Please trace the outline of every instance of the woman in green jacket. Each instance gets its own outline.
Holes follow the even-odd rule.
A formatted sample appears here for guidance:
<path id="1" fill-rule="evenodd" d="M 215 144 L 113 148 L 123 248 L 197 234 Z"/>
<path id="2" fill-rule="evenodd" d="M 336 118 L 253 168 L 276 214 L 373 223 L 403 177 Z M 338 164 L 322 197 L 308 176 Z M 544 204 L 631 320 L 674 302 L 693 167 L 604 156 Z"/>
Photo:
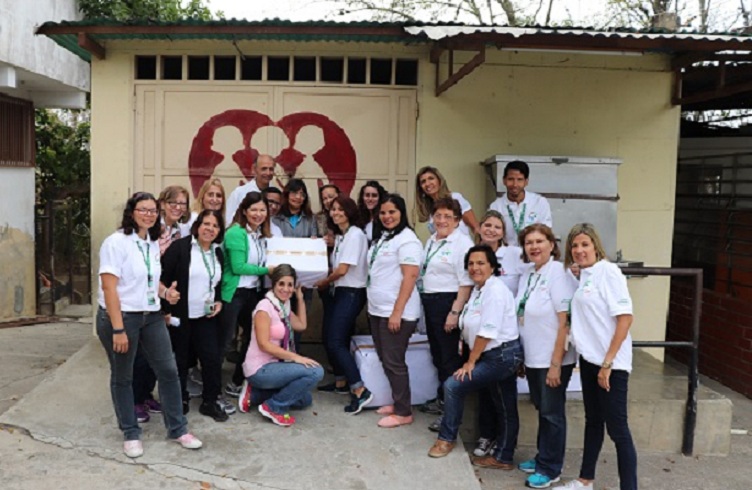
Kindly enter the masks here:
<path id="1" fill-rule="evenodd" d="M 225 387 L 226 394 L 237 398 L 244 378 L 241 363 L 249 344 L 252 319 L 251 315 L 259 300 L 263 298 L 263 276 L 271 273 L 272 269 L 265 266 L 266 260 L 266 239 L 271 236 L 268 206 L 260 192 L 249 192 L 244 198 L 234 216 L 233 223 L 226 232 L 224 245 L 225 250 L 221 294 L 224 305 L 220 338 L 220 345 L 222 349 L 222 359 L 229 352 L 235 352 L 236 345 L 232 345 L 238 330 L 238 325 L 242 326 L 240 355 L 236 356 L 238 361 L 232 380 Z"/>

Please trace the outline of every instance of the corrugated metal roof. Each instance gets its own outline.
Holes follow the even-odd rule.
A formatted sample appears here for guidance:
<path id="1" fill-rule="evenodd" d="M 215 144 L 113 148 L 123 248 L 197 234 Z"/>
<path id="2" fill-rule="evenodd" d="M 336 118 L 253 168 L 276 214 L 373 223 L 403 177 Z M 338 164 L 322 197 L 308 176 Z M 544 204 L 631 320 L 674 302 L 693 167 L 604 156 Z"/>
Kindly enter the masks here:
<path id="1" fill-rule="evenodd" d="M 507 26 L 471 25 L 451 23 L 383 22 L 359 21 L 352 22 L 318 21 L 297 22 L 277 19 L 254 21 L 234 19 L 210 20 L 187 19 L 176 22 L 144 20 L 121 22 L 110 19 L 90 19 L 80 21 L 46 22 L 36 32 L 45 35 L 88 62 L 91 57 L 90 53 L 79 45 L 78 33 L 84 33 L 99 44 L 112 40 L 161 40 L 176 41 L 199 40 L 267 40 L 301 42 L 324 41 L 371 43 L 397 43 L 408 44 L 429 42 L 467 36 L 480 36 L 481 41 L 493 42 L 493 36 L 500 36 L 507 39 L 536 39 L 537 44 L 555 47 L 558 39 L 577 39 L 580 44 L 604 39 L 619 42 L 640 42 L 631 49 L 688 51 L 696 44 L 709 42 L 718 45 L 717 49 L 747 49 L 747 43 L 752 49 L 752 35 L 729 33 L 671 32 L 659 29 L 641 30 L 622 28 L 601 30 L 589 27 Z"/>

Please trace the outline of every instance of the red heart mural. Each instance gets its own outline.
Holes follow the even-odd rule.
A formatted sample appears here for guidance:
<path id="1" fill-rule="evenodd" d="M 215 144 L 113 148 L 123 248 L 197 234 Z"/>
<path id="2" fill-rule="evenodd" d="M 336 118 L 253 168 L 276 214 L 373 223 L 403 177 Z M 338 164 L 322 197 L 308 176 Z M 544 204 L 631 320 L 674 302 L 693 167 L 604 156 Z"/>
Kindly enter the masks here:
<path id="1" fill-rule="evenodd" d="M 193 140 L 189 158 L 189 175 L 194 196 L 198 193 L 201 186 L 213 173 L 215 168 L 225 159 L 225 155 L 212 149 L 215 130 L 224 127 L 236 127 L 242 135 L 243 148 L 235 152 L 231 157 L 248 180 L 253 176 L 253 163 L 260 153 L 249 145 L 253 136 L 261 127 L 272 126 L 279 127 L 288 138 L 289 144 L 274 158 L 288 176 L 293 176 L 307 156 L 294 148 L 299 131 L 305 126 L 319 127 L 323 133 L 324 146 L 311 155 L 324 172 L 330 182 L 336 185 L 348 196 L 353 188 L 357 169 L 356 154 L 348 136 L 342 128 L 326 116 L 311 112 L 302 112 L 290 114 L 275 122 L 267 115 L 251 110 L 229 110 L 212 117 L 201 126 Z"/>

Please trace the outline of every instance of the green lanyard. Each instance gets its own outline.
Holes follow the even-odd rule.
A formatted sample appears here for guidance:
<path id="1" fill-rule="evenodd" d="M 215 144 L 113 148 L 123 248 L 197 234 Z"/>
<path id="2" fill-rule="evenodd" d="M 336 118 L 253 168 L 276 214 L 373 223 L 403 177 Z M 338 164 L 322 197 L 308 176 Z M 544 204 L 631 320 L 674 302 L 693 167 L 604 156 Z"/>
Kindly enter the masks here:
<path id="1" fill-rule="evenodd" d="M 147 269 L 147 282 L 148 288 L 153 288 L 153 276 L 151 272 L 151 263 L 149 250 L 150 246 L 149 243 L 145 243 L 146 247 L 146 254 L 141 246 L 140 242 L 137 241 L 136 244 L 141 254 Z"/>
<path id="2" fill-rule="evenodd" d="M 461 333 L 464 328 L 465 317 L 469 310 L 471 305 L 475 303 L 476 301 L 480 301 L 483 290 L 481 289 L 476 289 L 472 292 L 474 293 L 477 291 L 477 298 L 470 297 L 465 305 L 458 321 L 458 327 Z"/>
<path id="3" fill-rule="evenodd" d="M 505 206 L 507 207 L 508 214 L 512 222 L 512 224 L 516 234 L 518 234 L 524 227 L 524 219 L 526 211 L 526 203 L 523 203 L 519 217 L 519 223 L 515 219 L 514 214 L 511 209 L 510 205 Z"/>
<path id="4" fill-rule="evenodd" d="M 345 235 L 347 234 L 350 228 L 349 225 L 347 229 L 346 229 L 342 235 L 338 235 L 335 239 L 335 248 L 334 253 L 335 261 L 338 257 L 338 254 L 339 248 L 341 244 L 344 240 Z"/>
<path id="5" fill-rule="evenodd" d="M 211 257 L 211 261 L 212 265 L 211 270 L 208 262 L 206 258 L 206 254 L 203 250 L 202 251 L 199 244 L 199 248 L 209 279 L 208 292 L 211 293 L 213 288 L 213 279 L 216 273 L 216 268 L 215 255 L 213 249 L 210 245 L 209 253 Z"/>
<path id="6" fill-rule="evenodd" d="M 387 239 L 391 237 L 391 234 L 384 234 L 379 240 L 375 246 L 374 244 L 373 250 L 369 259 L 368 270 L 367 287 L 370 286 L 371 278 L 371 270 L 374 263 L 377 255 L 382 246 L 386 243 Z"/>
<path id="7" fill-rule="evenodd" d="M 447 240 L 445 239 L 440 242 L 440 243 L 436 250 L 432 254 L 431 251 L 435 242 L 433 241 L 430 242 L 428 250 L 425 261 L 421 269 L 420 275 L 422 278 L 425 274 L 428 266 L 433 257 L 434 257 L 447 242 Z"/>
<path id="8" fill-rule="evenodd" d="M 517 313 L 517 317 L 524 317 L 526 303 L 530 295 L 535 289 L 539 282 L 542 275 L 533 271 L 528 278 L 526 290 L 518 306 Z M 531 289 L 531 281 L 534 275 L 536 276 L 536 280 Z"/>

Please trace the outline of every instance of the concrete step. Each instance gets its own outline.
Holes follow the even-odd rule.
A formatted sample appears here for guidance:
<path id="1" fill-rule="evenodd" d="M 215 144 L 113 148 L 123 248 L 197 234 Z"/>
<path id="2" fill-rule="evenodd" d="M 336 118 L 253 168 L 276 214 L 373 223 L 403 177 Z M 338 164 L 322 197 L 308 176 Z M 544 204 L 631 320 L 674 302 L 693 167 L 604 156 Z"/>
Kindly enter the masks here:
<path id="1" fill-rule="evenodd" d="M 686 370 L 663 363 L 640 349 L 635 349 L 633 369 L 629 383 L 629 424 L 638 451 L 643 450 L 677 453 L 681 452 L 688 381 Z M 697 393 L 698 409 L 694 446 L 694 455 L 728 455 L 731 441 L 732 403 L 729 399 L 701 384 Z M 569 393 L 567 403 L 567 448 L 582 448 L 584 435 L 584 411 L 581 393 Z M 518 404 L 520 415 L 520 432 L 518 445 L 535 447 L 537 431 L 537 412 L 530 401 L 529 396 L 520 394 Z M 473 398 L 467 401 L 461 435 L 464 440 L 477 440 L 477 399 Z"/>

